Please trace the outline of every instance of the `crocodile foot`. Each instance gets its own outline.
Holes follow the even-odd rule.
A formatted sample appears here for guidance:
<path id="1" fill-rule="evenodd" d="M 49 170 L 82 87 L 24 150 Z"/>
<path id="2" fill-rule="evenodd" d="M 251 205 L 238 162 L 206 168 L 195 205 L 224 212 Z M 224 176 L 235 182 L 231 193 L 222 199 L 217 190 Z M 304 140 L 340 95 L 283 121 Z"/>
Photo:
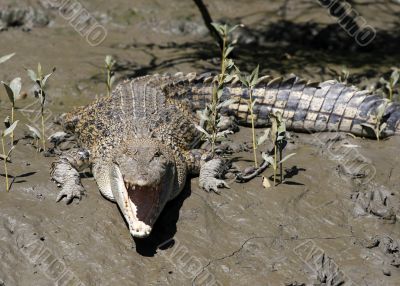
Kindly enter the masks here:
<path id="1" fill-rule="evenodd" d="M 85 192 L 85 191 L 81 183 L 80 175 L 78 170 L 86 167 L 88 159 L 88 153 L 83 150 L 72 150 L 69 151 L 52 164 L 51 171 L 51 178 L 61 189 L 56 199 L 57 203 L 65 197 L 66 197 L 66 203 L 68 204 L 72 202 L 74 198 L 81 199 Z"/>
<path id="2" fill-rule="evenodd" d="M 60 191 L 56 199 L 57 202 L 61 201 L 65 196 L 66 198 L 66 204 L 70 204 L 72 202 L 74 198 L 78 198 L 76 199 L 81 200 L 83 195 L 85 195 L 85 191 L 82 185 L 78 184 L 65 184 Z"/>
<path id="3" fill-rule="evenodd" d="M 204 189 L 205 191 L 210 192 L 212 191 L 216 193 L 220 193 L 219 188 L 225 187 L 226 188 L 230 188 L 228 184 L 223 180 L 221 179 L 226 171 L 227 165 L 222 159 L 216 158 L 206 162 L 202 164 L 200 171 L 199 182 L 200 187 Z"/>

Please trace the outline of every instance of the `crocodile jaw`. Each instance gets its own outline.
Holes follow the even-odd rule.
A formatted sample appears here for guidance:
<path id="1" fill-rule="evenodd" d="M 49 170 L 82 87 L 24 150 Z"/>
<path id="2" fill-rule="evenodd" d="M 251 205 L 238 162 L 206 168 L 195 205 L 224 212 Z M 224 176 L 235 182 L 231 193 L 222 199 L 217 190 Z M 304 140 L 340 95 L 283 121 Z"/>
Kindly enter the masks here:
<path id="1" fill-rule="evenodd" d="M 129 227 L 130 232 L 133 237 L 143 238 L 148 236 L 152 230 L 152 226 L 158 216 L 160 209 L 160 197 L 161 187 L 160 185 L 154 186 L 145 186 L 133 185 L 128 182 L 125 182 L 118 166 L 114 165 L 111 171 L 111 189 L 114 197 Z"/>

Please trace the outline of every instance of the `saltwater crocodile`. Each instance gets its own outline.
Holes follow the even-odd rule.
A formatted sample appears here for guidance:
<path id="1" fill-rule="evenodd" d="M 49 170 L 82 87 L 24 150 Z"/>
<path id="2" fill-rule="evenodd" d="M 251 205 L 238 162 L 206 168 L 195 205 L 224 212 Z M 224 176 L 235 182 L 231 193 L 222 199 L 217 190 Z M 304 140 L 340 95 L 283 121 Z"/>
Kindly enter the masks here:
<path id="1" fill-rule="evenodd" d="M 212 75 L 179 74 L 173 75 L 159 75 L 147 76 L 125 81 L 117 86 L 111 96 L 102 98 L 88 106 L 80 108 L 62 117 L 64 129 L 75 134 L 81 149 L 71 150 L 61 156 L 52 166 L 52 177 L 62 189 L 57 200 L 67 197 L 67 203 L 82 196 L 84 191 L 80 181 L 79 171 L 90 166 L 101 193 L 107 198 L 117 203 L 134 237 L 148 237 L 154 223 L 167 202 L 176 197 L 183 188 L 188 174 L 200 174 L 199 182 L 203 189 L 217 191 L 219 187 L 227 186 L 224 181 L 216 177 L 223 166 L 223 161 L 218 158 L 204 160 L 204 151 L 198 149 L 201 135 L 195 125 L 199 122 L 195 112 L 203 109 L 210 100 L 213 86 Z M 400 104 L 388 104 L 379 97 L 335 81 L 328 81 L 317 84 L 304 81 L 296 77 L 292 77 L 286 80 L 278 79 L 260 83 L 254 90 L 254 115 L 257 126 L 268 126 L 270 112 L 280 111 L 285 119 L 289 130 L 306 132 L 339 130 L 359 135 L 372 135 L 363 124 L 369 124 L 373 126 L 385 124 L 381 134 L 385 136 L 399 133 Z M 222 110 L 223 115 L 234 117 L 241 125 L 250 123 L 248 100 L 250 91 L 237 83 L 231 82 L 223 90 L 222 101 L 234 97 L 238 99 Z M 377 118 L 376 112 L 384 103 L 386 110 L 382 118 Z"/>

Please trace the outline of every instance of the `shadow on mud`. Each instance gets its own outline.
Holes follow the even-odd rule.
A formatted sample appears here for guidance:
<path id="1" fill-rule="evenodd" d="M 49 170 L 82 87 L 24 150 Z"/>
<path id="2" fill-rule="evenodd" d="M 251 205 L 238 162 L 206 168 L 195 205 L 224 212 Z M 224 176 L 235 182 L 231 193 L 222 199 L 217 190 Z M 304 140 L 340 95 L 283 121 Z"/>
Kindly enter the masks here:
<path id="1" fill-rule="evenodd" d="M 341 65 L 353 68 L 363 67 L 363 74 L 370 78 L 378 75 L 377 66 L 385 66 L 389 67 L 397 62 L 400 55 L 398 47 L 400 43 L 400 27 L 390 31 L 378 30 L 374 40 L 368 45 L 364 47 L 358 45 L 355 39 L 350 36 L 338 24 L 322 25 L 315 23 L 308 23 L 300 24 L 282 20 L 256 29 L 239 28 L 232 38 L 237 42 L 233 55 L 236 64 L 244 70 L 251 70 L 259 64 L 263 73 L 287 74 L 295 70 L 302 70 L 302 77 L 315 78 L 314 70 L 310 71 L 304 68 L 311 65 L 318 68 L 319 74 L 323 75 L 330 74 L 334 76 L 326 66 L 330 64 Z M 120 59 L 116 66 L 116 72 L 120 73 L 126 77 L 133 77 L 145 75 L 156 71 L 170 68 L 180 64 L 188 63 L 198 71 L 219 70 L 219 51 L 217 45 L 207 40 L 193 42 L 177 43 L 173 42 L 165 44 L 148 44 L 134 43 L 122 46 L 114 46 L 116 48 L 140 50 L 150 56 L 148 64 L 141 66 L 132 61 Z M 173 55 L 167 59 L 157 56 L 161 49 Z"/>
<path id="2" fill-rule="evenodd" d="M 150 236 L 144 239 L 134 238 L 136 246 L 136 250 L 138 254 L 148 257 L 153 257 L 156 253 L 158 249 L 165 249 L 171 247 L 174 243 L 173 238 L 177 230 L 177 224 L 179 217 L 179 213 L 184 201 L 190 196 L 191 192 L 190 184 L 190 180 L 188 180 L 184 189 L 178 196 L 178 197 L 168 203 L 163 210 L 155 224 L 151 233 Z"/>

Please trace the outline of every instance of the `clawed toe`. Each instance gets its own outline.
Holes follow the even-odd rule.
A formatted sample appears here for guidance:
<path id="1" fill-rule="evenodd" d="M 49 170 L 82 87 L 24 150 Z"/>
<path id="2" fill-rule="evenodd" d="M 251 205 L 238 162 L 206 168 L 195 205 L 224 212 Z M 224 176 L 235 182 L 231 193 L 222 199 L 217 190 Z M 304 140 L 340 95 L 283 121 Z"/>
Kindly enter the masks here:
<path id="1" fill-rule="evenodd" d="M 213 192 L 219 194 L 220 194 L 220 192 L 219 188 L 230 188 L 230 186 L 223 180 L 213 178 L 209 178 L 202 186 L 203 189 L 208 192 Z"/>
<path id="2" fill-rule="evenodd" d="M 79 200 L 81 200 L 83 195 L 85 194 L 84 189 L 82 186 L 78 185 L 73 185 L 75 186 L 64 186 L 59 193 L 56 199 L 57 202 L 61 201 L 64 197 L 66 197 L 66 201 L 65 199 L 66 204 L 70 204 L 76 197 Z"/>
<path id="3" fill-rule="evenodd" d="M 228 184 L 224 180 L 220 179 L 226 171 L 226 165 L 222 159 L 212 159 L 211 161 L 205 162 L 200 171 L 199 183 L 200 187 L 204 189 L 205 191 L 210 192 L 220 193 L 219 188 L 230 188 Z"/>

